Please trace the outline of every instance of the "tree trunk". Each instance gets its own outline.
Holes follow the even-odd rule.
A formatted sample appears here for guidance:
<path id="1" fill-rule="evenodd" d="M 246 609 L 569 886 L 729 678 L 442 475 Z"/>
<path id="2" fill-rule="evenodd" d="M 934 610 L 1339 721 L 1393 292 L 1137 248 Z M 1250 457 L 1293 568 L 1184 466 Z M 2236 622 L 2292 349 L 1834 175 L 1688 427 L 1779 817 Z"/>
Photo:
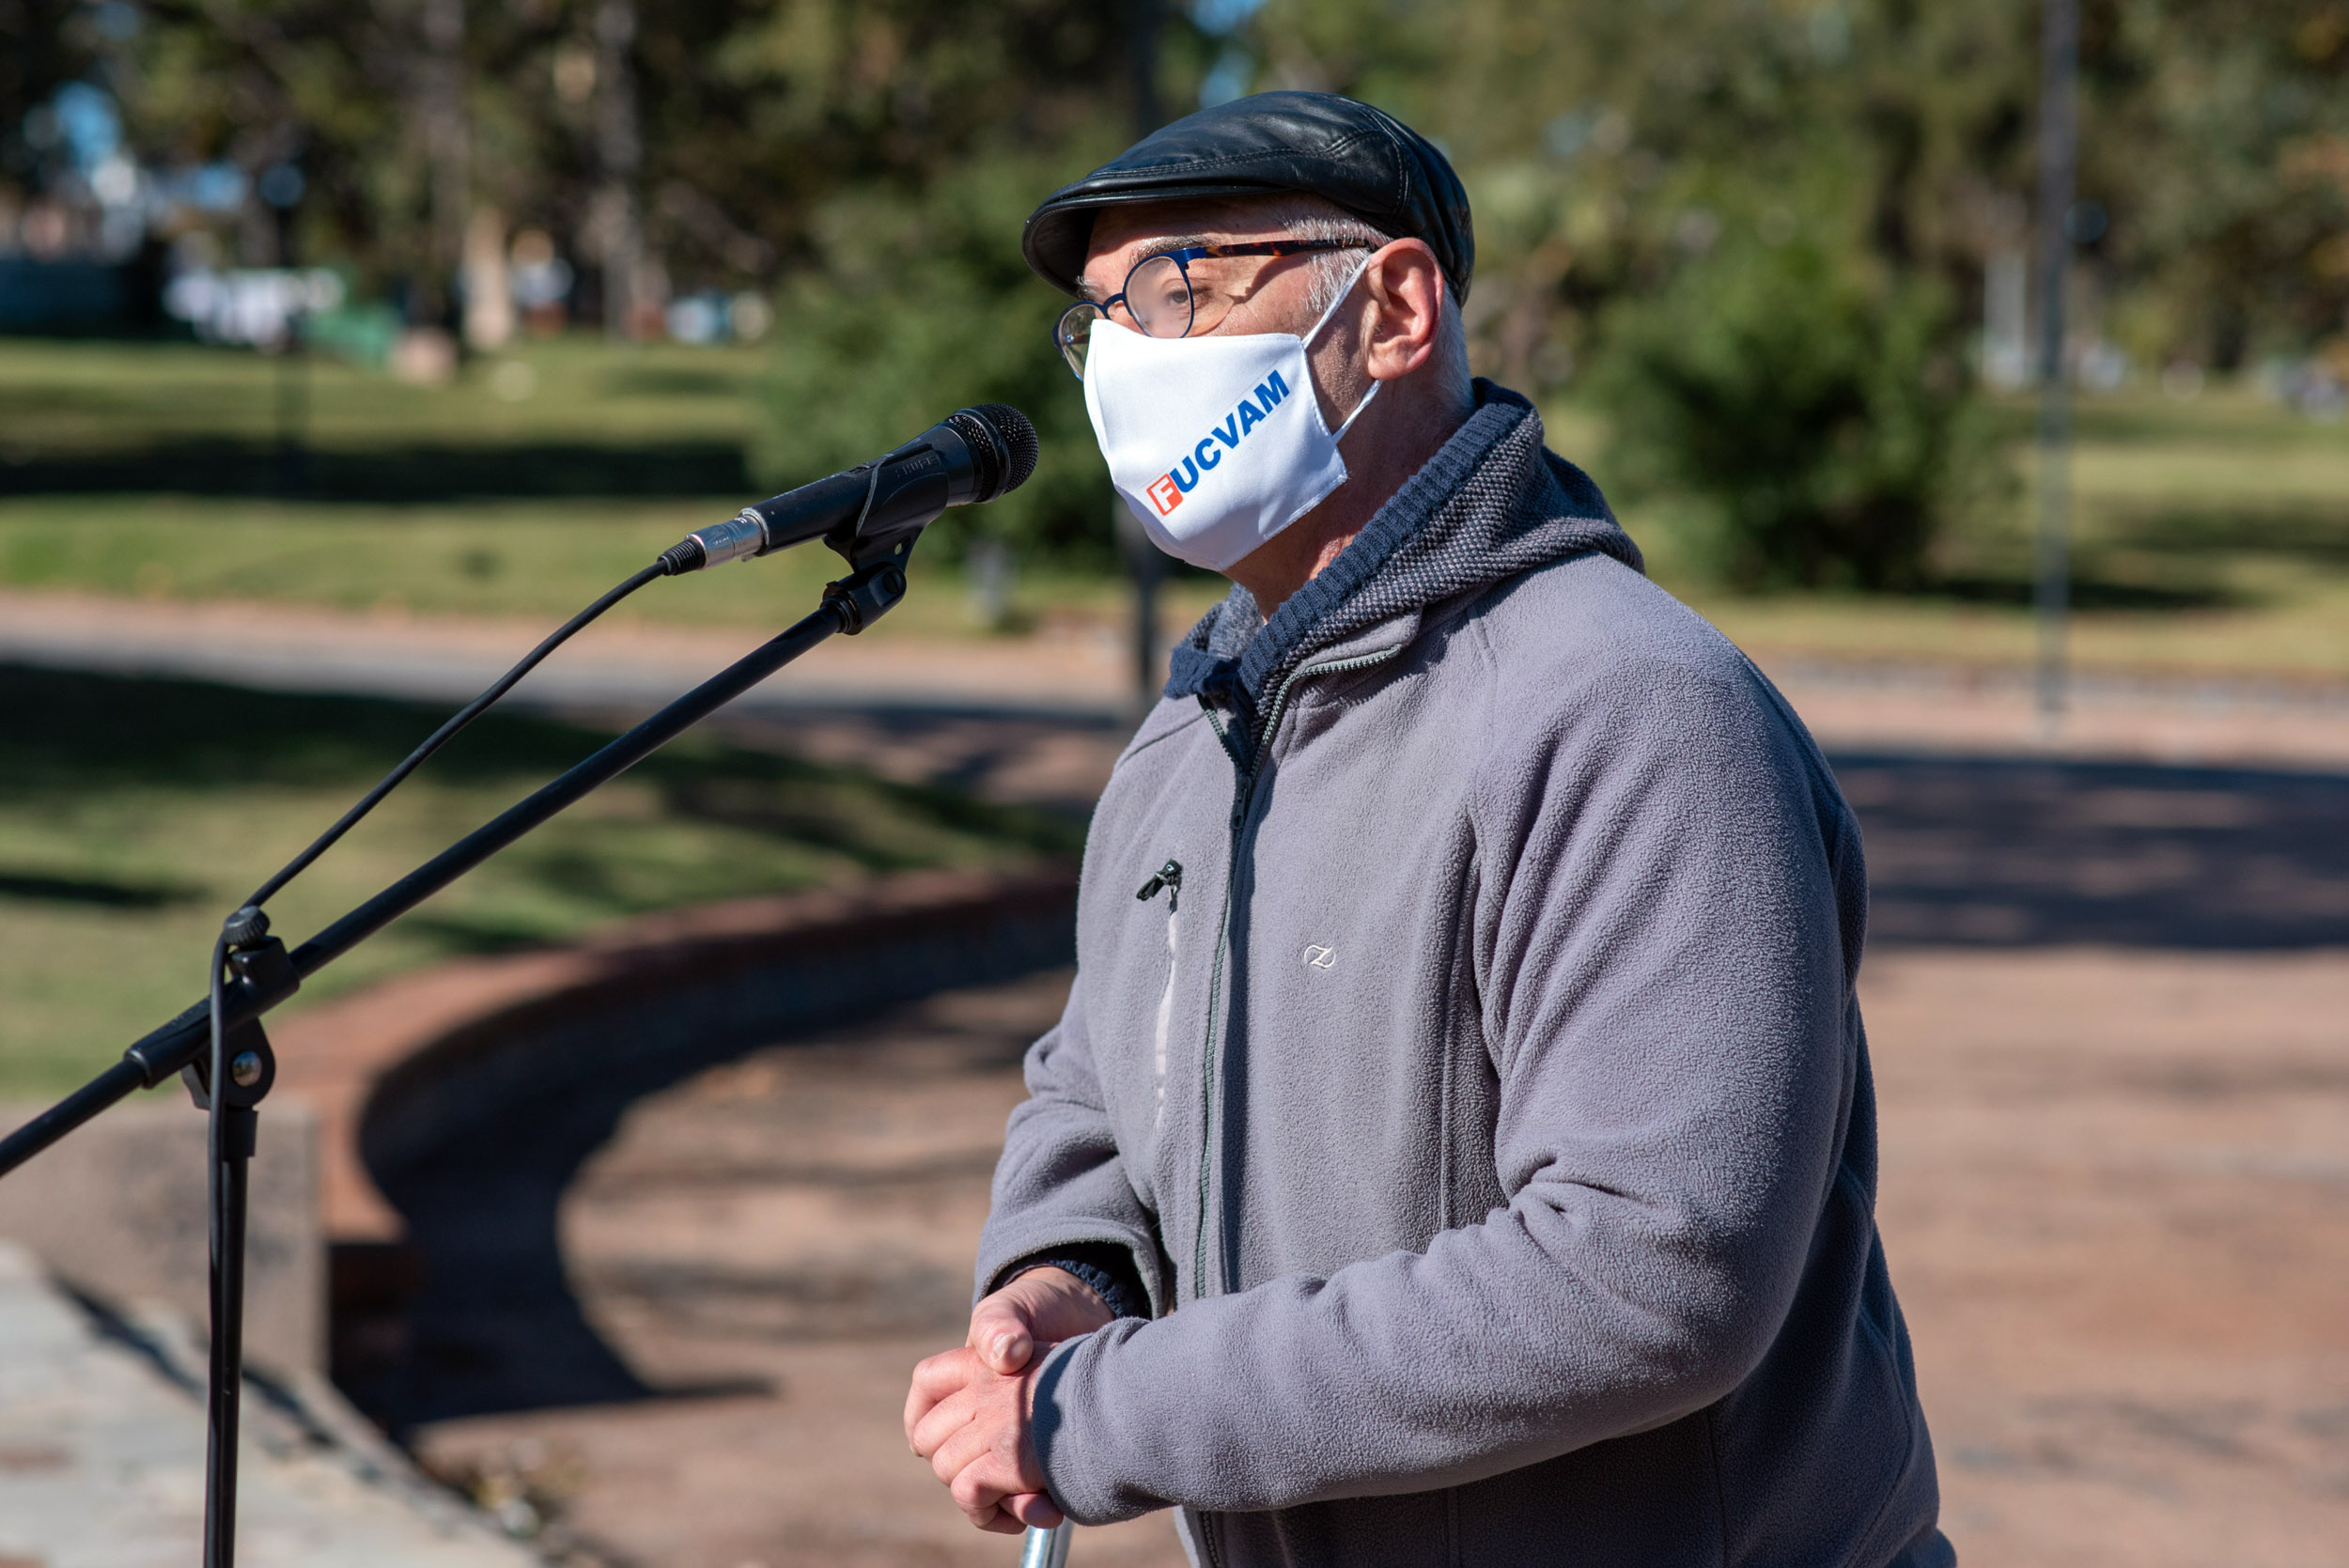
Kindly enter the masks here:
<path id="1" fill-rule="evenodd" d="M 616 339 L 636 335 L 646 303 L 643 237 L 634 192 L 643 156 L 631 61 L 637 17 L 632 0 L 599 0 L 594 16 L 598 54 L 596 78 L 596 134 L 600 180 L 593 215 L 602 272 L 602 302 L 607 335 Z"/>
<path id="2" fill-rule="evenodd" d="M 455 296 L 463 258 L 465 232 L 471 210 L 469 119 L 467 111 L 466 29 L 464 0 L 424 0 L 421 21 L 425 52 L 417 82 L 418 102 L 429 178 L 430 226 L 430 295 L 427 315 L 438 325 L 455 327 Z"/>

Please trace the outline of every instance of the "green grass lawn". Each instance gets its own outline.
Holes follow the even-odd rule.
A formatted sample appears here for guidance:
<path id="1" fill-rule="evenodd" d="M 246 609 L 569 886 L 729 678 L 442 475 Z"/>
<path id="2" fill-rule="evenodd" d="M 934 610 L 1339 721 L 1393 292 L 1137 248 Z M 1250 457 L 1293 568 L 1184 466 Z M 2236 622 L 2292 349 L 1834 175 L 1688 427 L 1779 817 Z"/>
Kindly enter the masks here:
<path id="1" fill-rule="evenodd" d="M 106 1065 L 132 1040 L 201 995 L 210 941 L 222 917 L 445 716 L 440 706 L 239 691 L 202 684 L 0 670 L 0 1095 L 51 1094 Z M 289 1009 L 442 956 L 548 942 L 626 915 L 721 898 L 850 883 L 892 869 L 1007 862 L 1074 847 L 1074 830 L 1040 816 L 686 737 L 545 827 L 317 977 Z M 467 732 L 270 907 L 278 933 L 295 943 L 595 748 L 601 734 L 545 719 L 492 715 Z"/>
<path id="2" fill-rule="evenodd" d="M 729 517 L 741 498 L 499 499 L 402 505 L 176 495 L 53 494 L 0 498 L 0 587 L 57 589 L 149 598 L 234 598 L 376 610 L 510 616 L 552 627 L 696 527 Z M 613 625 L 646 622 L 783 628 L 816 608 L 824 584 L 848 569 L 838 555 L 814 543 L 774 556 L 650 585 L 611 613 Z M 917 551 L 908 598 L 870 633 L 886 638 L 973 636 L 983 630 L 962 573 Z M 1022 616 L 1123 617 L 1129 591 L 1119 581 L 1097 575 L 1022 570 L 1015 596 Z M 1201 580 L 1174 592 L 1190 616 L 1222 590 Z"/>
<path id="3" fill-rule="evenodd" d="M 2076 416 L 2072 655 L 2083 668 L 2172 675 L 2333 681 L 2349 678 L 2349 426 L 2313 423 L 2243 388 L 2219 388 L 2185 403 L 2148 389 L 2078 400 Z M 1624 520 L 1648 550 L 1654 573 L 1758 656 L 2018 666 L 2032 660 L 2034 629 L 2030 605 L 2035 474 L 2029 401 L 2015 398 L 1994 407 L 2009 469 L 2006 503 L 1952 531 L 1937 551 L 1941 588 L 1914 598 L 1796 593 L 1735 596 L 1712 585 L 1688 542 L 1696 530 L 1670 503 L 1627 506 Z M 1552 414 L 1553 444 L 1606 480 L 1603 421 L 1572 408 Z"/>
<path id="4" fill-rule="evenodd" d="M 769 362 L 765 349 L 614 344 L 590 336 L 520 340 L 509 353 L 471 363 L 444 386 L 413 386 L 321 356 L 303 360 L 308 440 L 320 450 L 378 453 L 422 446 L 496 452 L 580 443 L 613 443 L 634 451 L 739 445 L 753 411 L 749 397 Z M 194 442 L 268 449 L 275 442 L 284 362 L 246 350 L 179 344 L 0 338 L 0 464 L 108 457 Z"/>
<path id="5" fill-rule="evenodd" d="M 576 337 L 524 341 L 498 360 L 474 362 L 448 386 L 413 386 L 323 359 L 305 365 L 307 461 L 289 476 L 275 447 L 279 363 L 257 354 L 194 346 L 0 340 L 0 585 L 155 598 L 249 599 L 559 620 L 696 527 L 723 520 L 763 494 L 742 464 L 766 350 L 612 345 Z M 844 564 L 818 545 L 643 593 L 614 618 L 780 627 L 806 613 Z M 914 560 L 914 589 L 875 635 L 960 636 L 980 631 L 964 579 L 932 551 Z M 1107 619 L 1123 613 L 1127 590 L 1109 578 L 1028 567 L 1020 574 L 1015 602 L 1024 620 L 1045 613 Z M 1172 614 L 1196 615 L 1221 586 L 1177 584 Z"/>
<path id="6" fill-rule="evenodd" d="M 557 619 L 696 525 L 726 516 L 754 494 L 739 456 L 760 415 L 754 393 L 773 349 L 625 348 L 579 337 L 527 341 L 442 387 L 415 387 L 322 360 L 306 369 L 309 463 L 290 477 L 274 453 L 279 365 L 256 354 L 198 347 L 0 341 L 0 585 L 160 597 L 244 598 Z M 2218 387 L 2187 403 L 2147 390 L 2081 400 L 2077 416 L 2076 658 L 2092 668 L 2329 679 L 2349 677 L 2349 427 L 2313 424 L 2245 390 Z M 1953 660 L 2011 666 L 2030 660 L 2030 405 L 2019 399 L 1998 408 L 2014 487 L 2007 504 L 1954 531 L 1940 551 L 1945 590 L 1912 599 L 1812 594 L 1735 597 L 1709 585 L 1684 515 L 1666 503 L 1626 507 L 1657 576 L 1764 657 Z M 803 613 L 837 565 L 819 546 L 642 594 L 621 618 L 779 626 Z M 934 558 L 916 561 L 914 591 L 877 636 L 968 636 L 978 629 L 961 577 Z M 1027 570 L 1017 596 L 1024 614 L 1112 620 L 1124 614 L 1125 590 L 1099 575 Z M 1570 404 L 1550 410 L 1552 444 L 1608 482 L 1603 420 Z M 1169 621 L 1190 617 L 1217 590 L 1198 578 L 1174 585 Z"/>

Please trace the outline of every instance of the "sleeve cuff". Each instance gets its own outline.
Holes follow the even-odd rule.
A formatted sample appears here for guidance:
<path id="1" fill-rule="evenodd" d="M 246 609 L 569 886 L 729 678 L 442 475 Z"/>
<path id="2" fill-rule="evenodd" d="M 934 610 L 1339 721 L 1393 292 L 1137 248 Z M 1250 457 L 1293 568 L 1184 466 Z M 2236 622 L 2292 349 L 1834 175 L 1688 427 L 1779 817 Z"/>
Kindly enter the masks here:
<path id="1" fill-rule="evenodd" d="M 1034 1254 L 1003 1270 L 997 1288 L 1037 1267 L 1056 1267 L 1073 1276 L 1096 1292 L 1114 1318 L 1149 1318 L 1151 1313 L 1147 1293 L 1125 1249 L 1112 1244 L 1081 1242 Z"/>

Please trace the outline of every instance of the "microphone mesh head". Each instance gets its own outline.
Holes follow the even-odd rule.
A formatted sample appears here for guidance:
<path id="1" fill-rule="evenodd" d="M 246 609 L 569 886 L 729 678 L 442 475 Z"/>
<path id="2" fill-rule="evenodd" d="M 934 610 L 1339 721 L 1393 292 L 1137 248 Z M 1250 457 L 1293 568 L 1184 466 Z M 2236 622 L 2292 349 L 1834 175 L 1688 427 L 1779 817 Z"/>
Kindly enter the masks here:
<path id="1" fill-rule="evenodd" d="M 1019 411 L 1007 405 L 988 404 L 958 411 L 945 422 L 964 438 L 979 466 L 981 484 L 976 502 L 991 501 L 1024 483 L 1034 473 L 1039 451 L 1038 438 L 1031 421 Z"/>
<path id="2" fill-rule="evenodd" d="M 1023 412 L 1007 405 L 990 404 L 979 406 L 974 411 L 993 425 L 1008 448 L 1008 473 L 1002 486 L 1002 492 L 1016 489 L 1033 475 L 1039 455 L 1039 440 L 1033 424 Z"/>

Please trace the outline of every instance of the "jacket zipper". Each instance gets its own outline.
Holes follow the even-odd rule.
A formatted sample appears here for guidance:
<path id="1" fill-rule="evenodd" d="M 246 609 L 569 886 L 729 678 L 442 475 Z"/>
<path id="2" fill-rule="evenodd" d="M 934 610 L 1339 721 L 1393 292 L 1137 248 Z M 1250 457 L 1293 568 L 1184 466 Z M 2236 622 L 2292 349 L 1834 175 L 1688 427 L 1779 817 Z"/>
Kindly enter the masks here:
<path id="1" fill-rule="evenodd" d="M 1209 722 L 1233 757 L 1237 774 L 1234 808 L 1230 819 L 1226 872 L 1217 943 L 1211 968 L 1202 1065 L 1201 1136 L 1193 1272 L 1193 1299 L 1205 1298 L 1206 1291 L 1209 1201 L 1211 1194 L 1221 983 L 1230 941 L 1229 926 L 1241 841 L 1265 753 L 1295 685 L 1309 676 L 1352 672 L 1386 661 L 1402 651 L 1402 644 L 1370 653 L 1300 667 L 1283 679 L 1259 725 L 1252 750 L 1244 759 L 1234 746 L 1231 731 L 1219 710 L 1208 708 Z"/>
<path id="2" fill-rule="evenodd" d="M 1155 1019 L 1153 1045 L 1153 1138 L 1157 1137 L 1163 1125 L 1164 1091 L 1168 1063 L 1172 1013 L 1179 967 L 1178 928 L 1176 920 L 1183 872 L 1182 863 L 1171 858 L 1137 891 L 1137 900 L 1147 902 L 1163 890 L 1168 895 L 1166 934 L 1167 971 Z"/>

